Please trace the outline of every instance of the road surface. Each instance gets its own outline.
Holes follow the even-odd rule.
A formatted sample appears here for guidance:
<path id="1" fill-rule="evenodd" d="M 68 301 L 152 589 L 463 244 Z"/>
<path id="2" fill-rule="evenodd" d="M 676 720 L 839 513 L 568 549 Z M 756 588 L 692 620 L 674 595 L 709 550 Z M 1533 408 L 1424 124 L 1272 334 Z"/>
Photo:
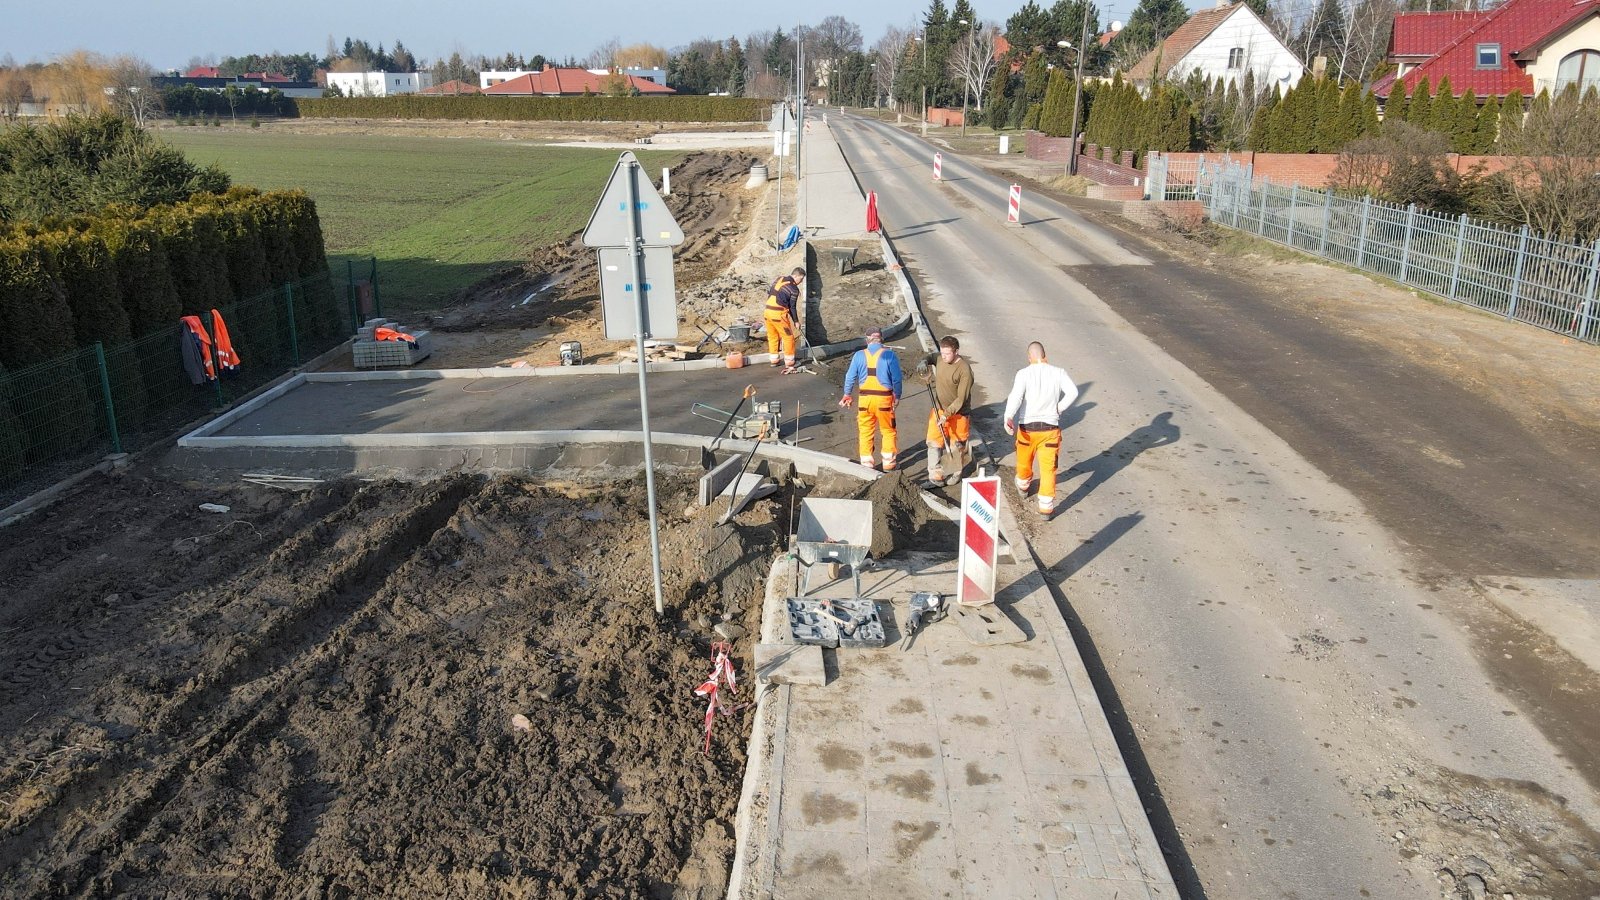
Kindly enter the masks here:
<path id="1" fill-rule="evenodd" d="M 1485 887 L 1491 895 L 1587 897 L 1600 892 L 1596 751 L 1590 749 L 1596 677 L 1541 635 L 1506 617 L 1484 594 L 1484 574 L 1562 575 L 1576 597 L 1592 589 L 1596 563 L 1592 506 L 1594 474 L 1537 447 L 1505 449 L 1515 423 L 1419 371 L 1361 380 L 1340 359 L 1346 345 L 1307 338 L 1306 357 L 1290 360 L 1262 348 L 1293 323 L 1264 312 L 1253 330 L 1235 333 L 1219 291 L 1271 293 L 1271 287 L 1220 278 L 1206 285 L 1159 252 L 1055 202 L 1029 195 L 1020 230 L 1003 224 L 1006 182 L 946 151 L 943 184 L 931 182 L 932 146 L 890 125 L 841 115 L 832 126 L 864 189 L 878 191 L 881 214 L 938 334 L 957 333 L 979 379 L 980 424 L 1004 452 L 997 414 L 1029 340 L 1039 339 L 1082 387 L 1063 444 L 1065 512 L 1033 529 L 1034 552 L 1056 579 L 1062 604 L 1106 697 L 1181 888 L 1189 897 L 1424 897 Z M 1492 443 L 1511 483 L 1491 496 L 1432 474 L 1391 447 L 1407 420 L 1437 418 L 1433 447 L 1469 458 Z M 1185 303 L 1186 323 L 1142 321 L 1135 309 Z M 1437 393 L 1419 410 L 1393 410 L 1397 384 Z M 1543 553 L 1532 572 L 1504 568 L 1519 541 Z M 1471 571 L 1473 544 L 1491 544 L 1495 567 Z M 1151 338 L 1184 335 L 1186 365 Z M 1364 430 L 1332 417 L 1353 408 L 1379 428 Z M 1550 533 L 1530 538 L 1520 524 L 1543 514 Z M 1282 393 L 1271 390 L 1286 364 L 1301 367 Z M 1383 466 L 1382 480 L 1358 477 L 1374 462 Z M 1386 485 L 1400 497 L 1384 507 Z"/>

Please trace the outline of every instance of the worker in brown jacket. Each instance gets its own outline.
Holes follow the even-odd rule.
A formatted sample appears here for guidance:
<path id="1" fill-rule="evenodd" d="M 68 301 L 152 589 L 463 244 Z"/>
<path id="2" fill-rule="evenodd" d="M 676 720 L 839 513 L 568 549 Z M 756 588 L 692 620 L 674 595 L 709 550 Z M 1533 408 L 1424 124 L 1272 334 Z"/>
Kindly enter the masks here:
<path id="1" fill-rule="evenodd" d="M 953 485 L 960 480 L 970 459 L 968 447 L 971 435 L 970 408 L 974 381 L 969 362 L 959 355 L 959 341 L 953 335 L 940 339 L 938 359 L 928 373 L 933 403 L 929 418 L 926 440 L 928 451 L 928 480 L 924 487 L 933 488 L 946 483 L 946 468 L 950 473 L 948 483 Z M 951 456 L 947 467 L 945 455 Z"/>

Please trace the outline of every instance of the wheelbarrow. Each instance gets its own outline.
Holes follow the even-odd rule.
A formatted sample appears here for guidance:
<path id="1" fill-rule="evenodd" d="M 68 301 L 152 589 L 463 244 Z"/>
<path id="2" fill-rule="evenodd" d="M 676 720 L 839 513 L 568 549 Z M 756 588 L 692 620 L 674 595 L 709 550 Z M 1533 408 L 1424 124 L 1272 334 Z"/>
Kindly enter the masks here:
<path id="1" fill-rule="evenodd" d="M 796 559 L 804 569 L 800 592 L 802 598 L 809 593 L 809 583 L 813 567 L 823 563 L 830 566 L 830 574 L 836 574 L 838 567 L 849 566 L 853 580 L 853 599 L 862 600 L 860 570 L 870 551 L 873 521 L 871 501 L 813 498 L 802 501 L 796 537 Z"/>

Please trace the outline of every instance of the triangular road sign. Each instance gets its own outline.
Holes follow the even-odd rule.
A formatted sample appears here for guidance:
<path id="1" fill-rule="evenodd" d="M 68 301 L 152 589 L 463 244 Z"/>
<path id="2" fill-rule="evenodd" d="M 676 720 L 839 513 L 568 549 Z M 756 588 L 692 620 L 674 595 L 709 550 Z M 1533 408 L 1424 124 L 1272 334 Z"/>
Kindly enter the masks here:
<path id="1" fill-rule="evenodd" d="M 637 196 L 638 233 L 646 247 L 673 247 L 684 243 L 684 234 L 660 195 L 631 151 L 624 151 L 621 156 L 582 235 L 584 245 L 591 248 L 628 247 L 630 238 L 629 181 L 633 181 Z"/>

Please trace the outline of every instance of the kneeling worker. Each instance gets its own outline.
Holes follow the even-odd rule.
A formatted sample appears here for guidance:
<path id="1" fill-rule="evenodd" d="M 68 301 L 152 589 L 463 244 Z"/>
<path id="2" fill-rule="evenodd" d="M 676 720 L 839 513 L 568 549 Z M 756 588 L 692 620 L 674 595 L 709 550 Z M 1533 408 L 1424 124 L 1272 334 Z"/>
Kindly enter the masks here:
<path id="1" fill-rule="evenodd" d="M 952 335 L 940 339 L 938 359 L 930 374 L 933 402 L 929 418 L 926 440 L 928 449 L 928 482 L 925 486 L 931 488 L 941 486 L 945 481 L 945 468 L 943 458 L 946 452 L 952 457 L 950 465 L 950 484 L 958 482 L 966 468 L 970 435 L 970 401 L 974 378 L 969 363 L 959 355 L 959 340 Z"/>
<path id="2" fill-rule="evenodd" d="M 845 377 L 844 393 L 838 405 L 848 408 L 855 401 L 851 393 L 859 388 L 860 398 L 858 409 L 858 447 L 860 464 L 869 468 L 876 468 L 874 457 L 874 431 L 882 431 L 882 468 L 884 472 L 896 469 L 897 438 L 895 418 L 895 408 L 901 396 L 903 381 L 898 359 L 894 352 L 884 347 L 880 328 L 873 328 L 867 332 L 867 346 L 854 354 Z"/>
<path id="3" fill-rule="evenodd" d="M 796 364 L 796 338 L 798 331 L 798 302 L 800 291 L 806 277 L 805 268 L 796 267 L 792 272 L 779 278 L 775 281 L 767 299 L 764 314 L 768 346 L 772 367 L 784 366 L 784 374 L 794 373 Z"/>

